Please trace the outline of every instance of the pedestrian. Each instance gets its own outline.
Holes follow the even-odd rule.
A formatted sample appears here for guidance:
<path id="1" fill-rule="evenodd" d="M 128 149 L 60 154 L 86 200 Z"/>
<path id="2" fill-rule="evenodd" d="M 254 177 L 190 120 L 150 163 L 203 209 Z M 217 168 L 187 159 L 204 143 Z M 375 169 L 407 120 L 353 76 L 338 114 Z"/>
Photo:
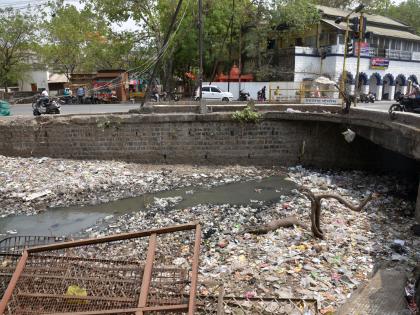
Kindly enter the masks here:
<path id="1" fill-rule="evenodd" d="M 83 100 L 85 95 L 85 90 L 81 85 L 77 90 L 76 92 L 79 103 L 79 104 L 83 104 Z"/>
<path id="2" fill-rule="evenodd" d="M 278 85 L 274 92 L 276 102 L 277 101 L 281 100 L 280 99 L 280 96 L 281 94 L 279 86 Z"/>
<path id="3" fill-rule="evenodd" d="M 266 86 L 264 86 L 261 91 L 261 95 L 262 101 L 266 101 Z"/>

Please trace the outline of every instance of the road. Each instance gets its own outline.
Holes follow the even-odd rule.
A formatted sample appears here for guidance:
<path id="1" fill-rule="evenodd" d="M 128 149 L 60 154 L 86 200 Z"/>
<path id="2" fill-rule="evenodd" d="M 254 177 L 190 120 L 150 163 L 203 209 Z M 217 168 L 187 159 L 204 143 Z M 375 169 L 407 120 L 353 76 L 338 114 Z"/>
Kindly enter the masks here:
<path id="1" fill-rule="evenodd" d="M 61 114 L 78 114 L 101 113 L 105 113 L 126 112 L 131 109 L 139 108 L 140 104 L 88 104 L 84 105 L 61 105 Z M 32 111 L 31 104 L 17 104 L 15 105 L 11 105 L 11 114 L 14 116 L 18 115 L 29 116 L 33 116 Z M 359 107 L 372 109 L 384 111 L 388 111 L 390 105 L 394 103 L 394 101 L 382 101 L 373 103 L 366 104 L 362 103 L 358 105 Z"/>

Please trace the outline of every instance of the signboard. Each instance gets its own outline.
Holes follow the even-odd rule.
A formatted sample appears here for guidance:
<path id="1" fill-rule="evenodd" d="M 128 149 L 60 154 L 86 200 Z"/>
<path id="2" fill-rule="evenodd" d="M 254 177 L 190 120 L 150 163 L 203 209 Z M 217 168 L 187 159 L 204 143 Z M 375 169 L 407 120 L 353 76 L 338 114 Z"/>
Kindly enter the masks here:
<path id="1" fill-rule="evenodd" d="M 357 40 L 354 44 L 355 49 L 354 50 L 354 55 L 357 56 L 358 54 L 359 48 L 359 44 L 360 44 L 360 55 L 363 56 L 369 56 L 370 47 L 368 42 L 362 42 L 360 43 Z"/>
<path id="2" fill-rule="evenodd" d="M 412 52 L 412 60 L 420 61 L 420 52 Z"/>
<path id="3" fill-rule="evenodd" d="M 386 58 L 376 57 L 372 57 L 374 58 L 371 58 L 370 68 L 376 70 L 384 70 L 388 68 L 389 64 L 389 60 Z"/>
<path id="4" fill-rule="evenodd" d="M 308 104 L 327 105 L 334 105 L 341 104 L 341 100 L 340 99 L 330 98 L 303 98 L 302 101 L 303 104 Z"/>

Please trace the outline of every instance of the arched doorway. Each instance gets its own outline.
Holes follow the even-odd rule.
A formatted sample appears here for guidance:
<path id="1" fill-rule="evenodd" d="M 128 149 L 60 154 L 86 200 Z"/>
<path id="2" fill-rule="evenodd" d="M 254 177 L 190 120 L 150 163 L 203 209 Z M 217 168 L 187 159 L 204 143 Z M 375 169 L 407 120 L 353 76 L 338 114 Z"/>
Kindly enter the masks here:
<path id="1" fill-rule="evenodd" d="M 418 81 L 416 75 L 410 75 L 408 78 L 408 80 L 417 84 L 418 84 Z"/>
<path id="2" fill-rule="evenodd" d="M 405 76 L 406 75 L 400 74 L 396 77 L 395 82 L 395 91 L 394 98 L 395 98 L 400 95 L 403 95 L 407 93 L 407 80 Z"/>
<path id="3" fill-rule="evenodd" d="M 368 94 L 369 90 L 369 82 L 367 74 L 363 72 L 362 71 L 359 75 L 358 87 L 360 94 Z"/>
<path id="4" fill-rule="evenodd" d="M 370 76 L 369 83 L 369 91 L 375 95 L 377 100 L 381 100 L 382 98 L 382 81 L 381 77 L 379 73 L 375 72 Z"/>
<path id="5" fill-rule="evenodd" d="M 394 77 L 392 74 L 388 73 L 383 78 L 383 82 L 382 99 L 387 100 L 392 100 L 394 99 L 395 89 L 395 82 Z"/>

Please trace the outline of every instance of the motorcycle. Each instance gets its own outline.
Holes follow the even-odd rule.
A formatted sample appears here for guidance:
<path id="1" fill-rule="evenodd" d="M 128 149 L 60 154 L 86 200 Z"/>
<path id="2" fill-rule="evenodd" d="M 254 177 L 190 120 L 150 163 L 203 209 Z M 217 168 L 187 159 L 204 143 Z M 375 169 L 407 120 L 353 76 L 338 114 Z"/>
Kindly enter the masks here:
<path id="1" fill-rule="evenodd" d="M 74 96 L 61 96 L 59 99 L 62 105 L 63 104 L 67 104 L 65 105 L 72 104 L 77 104 L 78 101 L 76 97 Z"/>
<path id="2" fill-rule="evenodd" d="M 360 97 L 360 102 L 369 103 L 374 103 L 375 101 L 375 95 L 373 93 L 369 93 L 367 94 L 361 94 Z"/>
<path id="3" fill-rule="evenodd" d="M 162 99 L 164 101 L 173 101 L 177 102 L 181 99 L 180 98 L 176 93 L 172 92 L 165 92 L 161 94 L 160 95 L 160 99 Z"/>
<path id="4" fill-rule="evenodd" d="M 33 115 L 35 116 L 39 116 L 42 114 L 60 114 L 60 107 L 58 100 L 46 97 L 38 97 L 32 104 L 33 111 Z"/>
<path id="5" fill-rule="evenodd" d="M 157 102 L 159 102 L 160 98 L 160 97 L 159 93 L 155 92 L 152 92 L 150 96 L 150 101 Z"/>
<path id="6" fill-rule="evenodd" d="M 250 94 L 248 92 L 244 92 L 242 89 L 240 92 L 239 99 L 239 101 L 249 101 L 250 99 Z"/>
<path id="7" fill-rule="evenodd" d="M 396 100 L 398 103 L 390 105 L 389 112 L 390 116 L 391 114 L 392 116 L 393 112 L 399 111 L 404 112 L 420 113 L 420 99 L 418 98 L 410 98 L 406 96 L 400 95 L 399 95 Z"/>

